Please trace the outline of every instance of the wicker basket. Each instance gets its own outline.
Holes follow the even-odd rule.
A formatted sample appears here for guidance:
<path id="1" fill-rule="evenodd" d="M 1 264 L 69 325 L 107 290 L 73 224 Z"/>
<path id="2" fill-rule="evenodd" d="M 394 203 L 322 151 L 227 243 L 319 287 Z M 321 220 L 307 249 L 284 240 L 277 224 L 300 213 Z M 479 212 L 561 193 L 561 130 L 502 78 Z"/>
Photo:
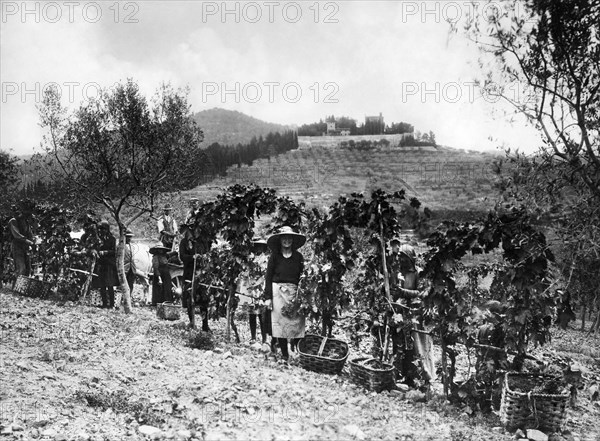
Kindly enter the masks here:
<path id="1" fill-rule="evenodd" d="M 299 361 L 302 367 L 309 370 L 321 373 L 332 374 L 337 374 L 341 372 L 348 356 L 349 350 L 347 343 L 340 340 L 309 334 L 299 342 L 298 347 Z"/>
<path id="2" fill-rule="evenodd" d="M 165 302 L 157 304 L 157 316 L 162 319 L 167 320 L 177 320 L 180 318 L 181 310 L 182 309 L 180 305 L 175 305 L 170 302 Z"/>
<path id="3" fill-rule="evenodd" d="M 566 408 L 569 398 L 569 394 L 549 394 L 527 393 L 514 390 L 516 381 L 527 382 L 531 390 L 549 378 L 540 375 L 521 373 L 506 373 L 505 376 L 500 409 L 501 422 L 510 430 L 531 428 L 549 432 L 556 432 L 561 430 L 566 418 Z"/>
<path id="4" fill-rule="evenodd" d="M 349 361 L 350 369 L 350 376 L 353 381 L 369 390 L 379 392 L 386 390 L 392 390 L 395 386 L 395 371 L 392 365 L 384 363 L 384 369 L 376 369 L 364 364 L 367 363 L 377 361 L 376 359 L 364 357 L 365 358 L 357 358 Z"/>
<path id="5" fill-rule="evenodd" d="M 13 290 L 16 292 L 28 297 L 39 298 L 44 298 L 49 294 L 51 289 L 51 285 L 47 282 L 42 281 L 38 279 L 21 275 L 19 275 L 16 280 L 14 286 Z"/>

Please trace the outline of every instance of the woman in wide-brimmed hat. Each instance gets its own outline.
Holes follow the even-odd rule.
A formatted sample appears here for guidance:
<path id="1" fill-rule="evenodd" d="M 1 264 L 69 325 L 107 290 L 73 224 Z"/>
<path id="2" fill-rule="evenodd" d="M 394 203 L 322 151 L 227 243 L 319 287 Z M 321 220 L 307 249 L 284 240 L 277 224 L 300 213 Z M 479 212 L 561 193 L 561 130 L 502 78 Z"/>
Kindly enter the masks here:
<path id="1" fill-rule="evenodd" d="M 298 311 L 298 284 L 304 268 L 304 262 L 302 254 L 296 250 L 306 243 L 306 237 L 293 231 L 290 226 L 282 228 L 268 239 L 267 244 L 271 251 L 265 278 L 265 297 L 271 310 L 271 317 L 272 337 L 277 340 L 281 349 L 283 358 L 287 360 L 289 356 L 287 344 L 289 338 L 291 341 L 293 350 L 298 339 L 303 338 L 305 333 L 305 316 Z"/>

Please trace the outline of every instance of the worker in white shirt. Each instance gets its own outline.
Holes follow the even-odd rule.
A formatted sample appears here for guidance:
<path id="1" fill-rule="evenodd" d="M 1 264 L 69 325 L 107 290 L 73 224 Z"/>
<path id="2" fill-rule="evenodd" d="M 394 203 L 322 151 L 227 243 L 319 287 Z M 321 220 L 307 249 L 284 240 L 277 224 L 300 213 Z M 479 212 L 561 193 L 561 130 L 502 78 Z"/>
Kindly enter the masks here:
<path id="1" fill-rule="evenodd" d="M 163 215 L 158 219 L 158 223 L 159 239 L 166 248 L 172 250 L 174 245 L 174 240 L 176 236 L 177 228 L 177 224 L 175 220 L 172 215 L 172 207 L 169 203 L 163 207 Z"/>

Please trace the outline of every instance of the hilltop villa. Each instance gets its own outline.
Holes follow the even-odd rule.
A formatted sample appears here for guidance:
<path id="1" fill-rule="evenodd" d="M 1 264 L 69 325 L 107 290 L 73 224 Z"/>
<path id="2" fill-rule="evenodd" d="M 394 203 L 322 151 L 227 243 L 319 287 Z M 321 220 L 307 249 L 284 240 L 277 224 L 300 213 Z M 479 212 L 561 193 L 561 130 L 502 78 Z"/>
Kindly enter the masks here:
<path id="1" fill-rule="evenodd" d="M 327 119 L 326 123 L 327 125 L 327 132 L 323 135 L 330 136 L 349 136 L 351 131 L 350 128 L 336 128 L 336 123 L 335 119 Z"/>

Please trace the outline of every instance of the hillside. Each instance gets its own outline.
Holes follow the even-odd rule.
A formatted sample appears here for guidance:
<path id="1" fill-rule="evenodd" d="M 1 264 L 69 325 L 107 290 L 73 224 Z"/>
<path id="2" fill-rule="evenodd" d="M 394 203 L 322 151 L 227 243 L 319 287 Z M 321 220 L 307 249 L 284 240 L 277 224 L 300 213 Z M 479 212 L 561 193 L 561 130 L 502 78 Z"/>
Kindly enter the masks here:
<path id="1" fill-rule="evenodd" d="M 248 143 L 254 137 L 264 136 L 271 132 L 283 132 L 290 129 L 290 127 L 263 121 L 246 115 L 237 111 L 232 111 L 218 108 L 215 108 L 195 113 L 194 118 L 204 133 L 205 138 L 203 144 L 208 146 L 215 142 L 228 145 L 234 145 L 238 143 Z"/>
<path id="2" fill-rule="evenodd" d="M 282 194 L 317 204 L 329 204 L 340 195 L 355 192 L 369 192 L 377 187 L 391 192 L 405 187 L 409 196 L 415 196 L 431 209 L 451 209 L 465 211 L 477 211 L 486 210 L 492 206 L 496 196 L 493 187 L 494 176 L 490 166 L 497 156 L 493 154 L 467 151 L 446 147 L 391 147 L 378 147 L 367 150 L 347 150 L 331 144 L 331 140 L 323 140 L 313 137 L 309 146 L 305 139 L 299 138 L 300 148 L 271 158 L 255 161 L 252 166 L 243 165 L 228 169 L 227 176 L 217 179 L 195 189 L 193 193 L 207 196 L 220 188 L 237 183 L 245 184 L 254 183 L 261 186 L 276 188 Z M 343 137 L 347 140 L 353 137 Z"/>

